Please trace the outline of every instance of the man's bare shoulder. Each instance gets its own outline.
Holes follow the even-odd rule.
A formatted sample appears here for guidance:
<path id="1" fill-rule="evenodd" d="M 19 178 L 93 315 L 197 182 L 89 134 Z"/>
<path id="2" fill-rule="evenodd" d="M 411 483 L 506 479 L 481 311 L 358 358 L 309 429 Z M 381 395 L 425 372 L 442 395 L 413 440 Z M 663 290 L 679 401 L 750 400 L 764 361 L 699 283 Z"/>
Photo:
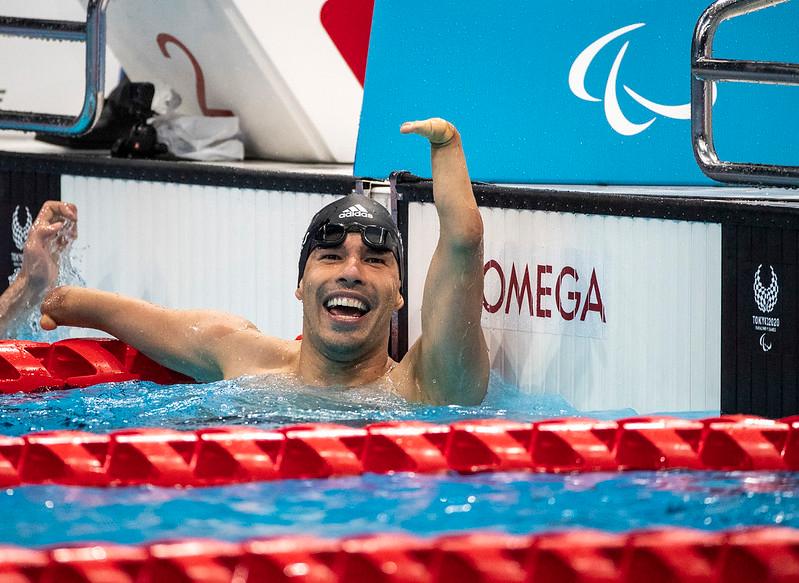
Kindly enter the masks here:
<path id="1" fill-rule="evenodd" d="M 480 403 L 486 394 L 489 372 L 487 368 L 482 376 L 476 378 L 468 374 L 463 374 L 463 365 L 455 358 L 442 362 L 423 354 L 424 347 L 423 338 L 419 338 L 402 359 L 388 374 L 388 378 L 393 386 L 393 390 L 409 401 L 426 403 L 436 405 L 475 405 Z M 475 387 L 473 391 L 468 391 L 470 382 Z M 458 380 L 459 374 L 463 378 Z"/>
<path id="2" fill-rule="evenodd" d="M 301 342 L 297 340 L 287 340 L 264 334 L 254 326 L 248 326 L 231 333 L 224 349 L 223 368 L 224 377 L 228 379 L 246 375 L 285 373 L 294 373 L 297 369 Z"/>
<path id="3" fill-rule="evenodd" d="M 417 381 L 416 367 L 418 366 L 418 354 L 419 350 L 418 343 L 413 345 L 402 359 L 388 372 L 387 377 L 394 391 L 408 401 L 416 402 L 425 401 Z"/>

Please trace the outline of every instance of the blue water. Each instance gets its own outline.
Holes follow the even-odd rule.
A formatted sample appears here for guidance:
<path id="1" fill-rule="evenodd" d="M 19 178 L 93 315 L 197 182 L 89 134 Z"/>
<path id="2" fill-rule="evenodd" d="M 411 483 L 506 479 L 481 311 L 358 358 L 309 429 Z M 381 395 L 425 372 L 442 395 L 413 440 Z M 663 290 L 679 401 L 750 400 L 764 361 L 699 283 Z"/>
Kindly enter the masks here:
<path id="1" fill-rule="evenodd" d="M 529 395 L 493 376 L 485 402 L 477 407 L 427 406 L 410 403 L 393 393 L 371 389 L 320 389 L 301 386 L 284 377 L 250 377 L 207 384 L 163 386 L 142 382 L 112 383 L 81 389 L 33 394 L 0 395 L 0 434 L 15 435 L 44 430 L 69 429 L 104 432 L 119 428 L 152 426 L 188 429 L 224 424 L 243 424 L 268 427 L 307 422 L 331 422 L 360 426 L 377 421 L 414 419 L 438 422 L 450 422 L 466 418 L 509 418 L 525 420 L 576 415 L 578 411 L 560 396 L 551 394 Z M 616 417 L 634 415 L 634 410 L 604 411 L 599 416 Z"/>
<path id="2" fill-rule="evenodd" d="M 487 529 L 519 534 L 572 527 L 588 527 L 613 531 L 669 525 L 715 530 L 744 525 L 772 525 L 799 526 L 799 479 L 796 474 L 669 472 L 636 472 L 622 474 L 540 475 L 505 473 L 458 476 L 371 475 L 323 480 L 291 480 L 216 488 L 170 489 L 147 487 L 109 489 L 50 486 L 28 486 L 0 491 L 0 514 L 13 519 L 0 521 L 0 542 L 42 547 L 69 541 L 108 541 L 133 544 L 165 538 L 199 536 L 235 540 L 283 534 L 311 534 L 334 537 L 373 532 L 406 531 L 423 537 L 471 529 Z"/>
<path id="3" fill-rule="evenodd" d="M 281 481 L 214 488 L 176 489 L 141 487 L 105 489 L 56 486 L 24 486 L 0 491 L 0 514 L 8 518 L 0 523 L 0 543 L 44 546 L 76 541 L 139 543 L 173 537 L 202 536 L 232 540 L 291 533 L 309 533 L 333 537 L 380 531 L 405 531 L 423 536 L 479 528 L 521 533 L 580 526 L 619 531 L 667 524 L 719 530 L 738 525 L 778 524 L 799 526 L 799 473 L 732 474 L 675 472 L 665 473 L 641 472 L 622 474 L 547 475 L 520 473 L 503 473 L 468 476 L 367 475 L 326 480 Z M 527 395 L 493 377 L 485 403 L 477 407 L 436 407 L 411 404 L 392 393 L 373 389 L 316 389 L 300 386 L 284 377 L 255 377 L 208 384 L 163 386 L 147 383 L 116 383 L 75 390 L 30 394 L 0 395 L 0 434 L 13 435 L 52 429 L 76 429 L 101 432 L 127 427 L 153 426 L 186 429 L 223 424 L 244 424 L 266 427 L 305 422 L 334 422 L 357 426 L 381 420 L 416 419 L 439 422 L 488 417 L 527 420 L 581 414 L 557 395 Z M 631 409 L 591 415 L 609 418 L 636 414 Z"/>

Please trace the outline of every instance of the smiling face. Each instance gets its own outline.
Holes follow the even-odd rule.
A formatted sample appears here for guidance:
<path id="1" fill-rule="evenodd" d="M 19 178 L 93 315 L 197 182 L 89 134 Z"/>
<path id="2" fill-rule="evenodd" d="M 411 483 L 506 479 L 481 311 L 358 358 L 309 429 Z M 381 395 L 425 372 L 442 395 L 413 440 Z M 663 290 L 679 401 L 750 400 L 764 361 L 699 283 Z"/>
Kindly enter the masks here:
<path id="1" fill-rule="evenodd" d="M 349 233 L 342 245 L 326 248 L 318 247 L 311 252 L 295 295 L 303 302 L 303 340 L 307 339 L 326 357 L 339 362 L 359 359 L 375 352 L 387 350 L 390 320 L 393 311 L 401 308 L 404 303 L 400 291 L 399 271 L 392 251 L 379 251 L 366 246 L 359 233 Z"/>

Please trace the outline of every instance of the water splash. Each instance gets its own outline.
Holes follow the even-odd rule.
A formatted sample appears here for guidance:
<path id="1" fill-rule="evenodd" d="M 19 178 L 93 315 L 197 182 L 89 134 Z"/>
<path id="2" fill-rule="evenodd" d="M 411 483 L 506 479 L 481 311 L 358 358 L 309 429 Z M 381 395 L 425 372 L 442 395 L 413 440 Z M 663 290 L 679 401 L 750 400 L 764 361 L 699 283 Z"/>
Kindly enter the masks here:
<path id="1" fill-rule="evenodd" d="M 38 304 L 28 306 L 23 314 L 18 317 L 18 323 L 9 333 L 8 338 L 46 342 L 54 342 L 70 337 L 70 329 L 66 327 L 60 327 L 53 331 L 44 331 L 40 325 L 40 306 Z M 55 281 L 53 287 L 68 285 L 84 287 L 86 284 L 80 269 L 83 247 L 76 248 L 73 240 L 63 240 L 57 244 L 65 246 L 61 254 L 59 265 L 59 271 Z M 64 230 L 69 228 L 66 220 Z"/>
<path id="2" fill-rule="evenodd" d="M 18 435 L 34 431 L 68 429 L 104 432 L 123 427 L 153 426 L 192 429 L 212 425 L 253 425 L 261 427 L 274 427 L 292 423 L 329 422 L 357 426 L 379 421 L 414 419 L 443 423 L 464 419 L 497 417 L 523 420 L 574 415 L 578 412 L 559 395 L 528 395 L 493 373 L 485 402 L 478 406 L 434 406 L 411 403 L 389 391 L 373 388 L 322 388 L 305 386 L 286 375 L 250 377 L 212 383 L 162 386 L 147 382 L 110 383 L 85 388 L 40 393 L 0 395 L 0 434 Z"/>

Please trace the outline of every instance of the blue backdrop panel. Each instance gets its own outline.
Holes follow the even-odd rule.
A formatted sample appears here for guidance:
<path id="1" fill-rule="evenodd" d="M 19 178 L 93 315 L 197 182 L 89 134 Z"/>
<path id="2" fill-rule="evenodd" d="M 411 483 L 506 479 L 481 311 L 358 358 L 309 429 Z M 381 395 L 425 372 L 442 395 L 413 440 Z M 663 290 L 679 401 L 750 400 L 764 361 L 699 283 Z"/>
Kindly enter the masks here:
<path id="1" fill-rule="evenodd" d="M 500 2 L 469 0 L 376 0 L 355 166 L 355 175 L 382 178 L 399 168 L 430 177 L 429 155 L 417 137 L 399 135 L 401 121 L 440 115 L 453 121 L 463 134 L 473 180 L 530 183 L 708 184 L 693 159 L 688 116 L 690 96 L 690 48 L 695 21 L 707 5 L 707 0 L 615 0 L 609 3 L 592 0 L 504 0 Z M 717 149 L 721 157 L 737 161 L 799 164 L 799 88 L 720 83 L 713 117 Z M 715 57 L 799 62 L 799 0 L 793 1 L 723 23 L 715 39 Z"/>

